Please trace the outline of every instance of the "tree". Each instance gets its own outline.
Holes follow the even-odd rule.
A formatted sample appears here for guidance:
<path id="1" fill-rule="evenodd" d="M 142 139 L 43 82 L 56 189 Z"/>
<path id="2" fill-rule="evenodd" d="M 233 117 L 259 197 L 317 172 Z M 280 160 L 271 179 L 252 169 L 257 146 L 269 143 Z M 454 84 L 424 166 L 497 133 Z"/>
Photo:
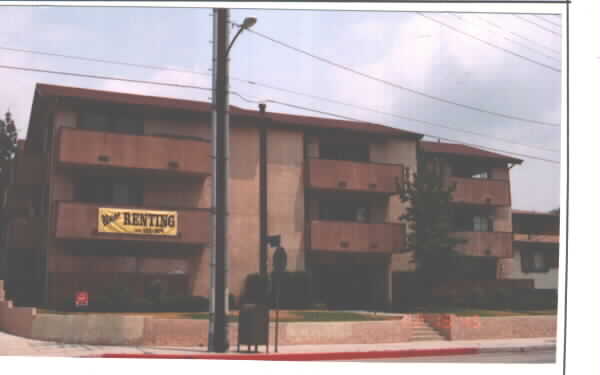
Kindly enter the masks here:
<path id="1" fill-rule="evenodd" d="M 419 172 L 413 175 L 412 181 L 405 182 L 404 186 L 400 191 L 401 201 L 410 203 L 405 214 L 400 218 L 408 222 L 410 232 L 407 237 L 408 250 L 414 251 L 414 262 L 416 266 L 416 276 L 420 283 L 426 290 L 430 290 L 433 286 L 451 278 L 461 256 L 456 252 L 455 247 L 465 241 L 451 236 L 452 231 L 451 216 L 451 203 L 454 186 L 445 186 L 439 160 L 435 159 L 426 160 L 423 155 L 419 153 Z"/>
<path id="2" fill-rule="evenodd" d="M 17 148 L 17 130 L 13 119 L 9 110 L 5 115 L 5 120 L 0 119 L 0 160 L 11 160 L 14 156 L 16 152 Z"/>

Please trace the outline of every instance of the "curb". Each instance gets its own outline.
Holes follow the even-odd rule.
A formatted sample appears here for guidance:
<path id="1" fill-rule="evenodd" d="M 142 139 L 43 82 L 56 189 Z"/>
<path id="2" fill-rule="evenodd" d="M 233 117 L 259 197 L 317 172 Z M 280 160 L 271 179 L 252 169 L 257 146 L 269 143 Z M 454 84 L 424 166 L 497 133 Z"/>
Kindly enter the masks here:
<path id="1" fill-rule="evenodd" d="M 556 345 L 538 345 L 537 346 L 515 347 L 502 347 L 492 348 L 494 347 L 488 348 L 479 348 L 479 353 L 502 353 L 521 352 L 544 351 L 556 351 Z"/>
<path id="2" fill-rule="evenodd" d="M 201 354 L 191 355 L 169 354 L 104 354 L 96 356 L 90 356 L 97 358 L 118 358 L 141 359 L 202 359 L 225 360 L 252 360 L 275 361 L 328 361 L 345 360 L 398 358 L 405 357 L 434 356 L 461 355 L 477 354 L 481 351 L 477 348 L 450 348 L 448 349 L 423 349 L 401 350 L 375 351 L 351 352 L 301 353 L 284 353 L 262 354 Z"/>

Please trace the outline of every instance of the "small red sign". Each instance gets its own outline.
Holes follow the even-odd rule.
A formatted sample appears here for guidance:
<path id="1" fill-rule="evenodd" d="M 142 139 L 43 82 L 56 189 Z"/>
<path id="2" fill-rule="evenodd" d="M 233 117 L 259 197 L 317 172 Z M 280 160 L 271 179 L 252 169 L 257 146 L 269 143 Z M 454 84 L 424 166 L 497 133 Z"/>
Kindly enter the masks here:
<path id="1" fill-rule="evenodd" d="M 81 292 L 77 292 L 75 299 L 75 303 L 76 307 L 87 307 L 88 305 L 89 299 L 88 292 L 84 291 L 79 291 Z"/>

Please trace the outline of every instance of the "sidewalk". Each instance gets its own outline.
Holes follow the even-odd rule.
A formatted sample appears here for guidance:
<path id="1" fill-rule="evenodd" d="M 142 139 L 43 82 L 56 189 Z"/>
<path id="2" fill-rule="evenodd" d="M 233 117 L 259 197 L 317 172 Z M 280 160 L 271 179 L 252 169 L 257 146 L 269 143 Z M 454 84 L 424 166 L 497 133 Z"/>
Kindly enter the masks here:
<path id="1" fill-rule="evenodd" d="M 545 350 L 555 350 L 555 340 L 550 338 L 467 341 L 440 341 L 410 342 L 390 344 L 299 345 L 280 346 L 277 354 L 273 352 L 275 348 L 271 345 L 267 354 L 264 346 L 259 346 L 259 353 L 237 352 L 237 345 L 230 345 L 230 352 L 221 354 L 209 353 L 206 347 L 153 347 L 131 346 L 107 346 L 66 344 L 28 339 L 0 332 L 0 355 L 15 356 L 45 356 L 123 358 L 172 358 L 260 360 L 292 360 L 297 361 L 387 358 L 442 355 L 451 355 L 505 352 L 519 352 Z M 241 346 L 242 351 L 248 347 Z"/>

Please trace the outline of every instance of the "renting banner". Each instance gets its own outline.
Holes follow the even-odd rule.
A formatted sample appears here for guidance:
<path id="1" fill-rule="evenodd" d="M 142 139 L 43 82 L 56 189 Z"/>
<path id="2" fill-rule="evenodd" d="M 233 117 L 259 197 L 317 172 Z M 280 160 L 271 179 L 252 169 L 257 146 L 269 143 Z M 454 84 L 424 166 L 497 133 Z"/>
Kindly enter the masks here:
<path id="1" fill-rule="evenodd" d="M 119 208 L 98 208 L 98 232 L 105 233 L 116 233 L 131 234 L 150 235 L 177 236 L 177 211 L 156 211 L 135 209 Z"/>

